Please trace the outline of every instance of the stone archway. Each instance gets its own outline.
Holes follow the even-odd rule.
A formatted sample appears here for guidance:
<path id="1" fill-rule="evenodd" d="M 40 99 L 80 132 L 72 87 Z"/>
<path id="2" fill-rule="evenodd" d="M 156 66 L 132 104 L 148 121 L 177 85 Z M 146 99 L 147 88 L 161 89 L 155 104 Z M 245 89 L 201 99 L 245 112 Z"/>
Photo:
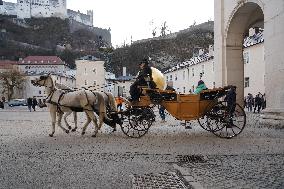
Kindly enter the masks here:
<path id="1" fill-rule="evenodd" d="M 262 8 L 258 4 L 254 2 L 239 3 L 237 7 L 233 10 L 228 23 L 225 28 L 225 39 L 224 43 L 225 43 L 224 49 L 225 51 L 224 55 L 225 65 L 224 79 L 225 79 L 224 83 L 227 85 L 231 84 L 237 86 L 238 94 L 237 99 L 240 104 L 244 103 L 243 102 L 244 92 L 244 74 L 243 51 L 243 41 L 245 37 L 248 33 L 249 28 L 253 27 L 257 27 L 264 28 L 264 16 Z"/>

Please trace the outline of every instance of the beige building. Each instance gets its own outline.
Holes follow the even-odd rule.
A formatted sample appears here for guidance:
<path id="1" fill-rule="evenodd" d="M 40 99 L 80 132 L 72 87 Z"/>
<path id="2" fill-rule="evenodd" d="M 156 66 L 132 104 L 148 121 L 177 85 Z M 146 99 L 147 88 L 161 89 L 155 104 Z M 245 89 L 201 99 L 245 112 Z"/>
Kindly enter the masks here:
<path id="1" fill-rule="evenodd" d="M 232 83 L 238 87 L 238 101 L 242 104 L 244 93 L 243 87 L 244 79 L 243 52 L 243 42 L 244 38 L 249 32 L 249 28 L 259 27 L 264 29 L 264 36 L 265 40 L 264 45 L 265 77 L 264 81 L 265 85 L 265 90 L 267 101 L 267 108 L 264 117 L 266 119 L 284 119 L 284 86 L 282 81 L 284 81 L 284 26 L 284 0 L 279 0 L 215 0 L 214 9 L 215 9 L 214 28 L 214 40 L 215 56 L 214 54 L 216 72 L 215 76 L 216 86 L 224 86 Z"/>
<path id="2" fill-rule="evenodd" d="M 76 69 L 77 67 L 76 74 L 76 88 L 83 88 L 81 87 L 93 89 L 99 91 L 105 91 L 106 83 L 105 77 L 106 73 L 104 65 L 104 61 L 102 61 L 92 56 L 86 56 L 79 60 L 76 60 Z"/>

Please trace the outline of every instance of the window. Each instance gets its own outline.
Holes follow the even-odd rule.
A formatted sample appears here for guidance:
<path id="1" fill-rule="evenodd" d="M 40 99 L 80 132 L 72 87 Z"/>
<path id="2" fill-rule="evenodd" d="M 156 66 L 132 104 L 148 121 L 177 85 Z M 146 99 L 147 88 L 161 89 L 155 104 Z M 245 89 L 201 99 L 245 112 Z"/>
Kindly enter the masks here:
<path id="1" fill-rule="evenodd" d="M 192 68 L 192 77 L 194 77 L 194 68 Z"/>
<path id="2" fill-rule="evenodd" d="M 86 76 L 87 72 L 87 69 L 85 67 L 84 69 L 84 73 Z"/>
<path id="3" fill-rule="evenodd" d="M 93 85 L 96 85 L 97 84 L 95 80 L 93 83 Z"/>
<path id="4" fill-rule="evenodd" d="M 172 75 L 170 75 L 170 81 L 172 81 Z"/>
<path id="5" fill-rule="evenodd" d="M 185 80 L 185 71 L 183 71 L 183 80 Z"/>
<path id="6" fill-rule="evenodd" d="M 166 77 L 166 81 L 168 81 L 169 77 L 167 75 Z"/>
<path id="7" fill-rule="evenodd" d="M 244 52 L 243 54 L 244 64 L 248 64 L 249 62 L 249 52 Z"/>
<path id="8" fill-rule="evenodd" d="M 183 87 L 183 93 L 185 93 L 185 87 Z"/>
<path id="9" fill-rule="evenodd" d="M 85 80 L 85 85 L 87 85 L 87 80 Z"/>
<path id="10" fill-rule="evenodd" d="M 213 61 L 212 63 L 212 72 L 216 71 L 215 70 L 215 65 Z"/>
<path id="11" fill-rule="evenodd" d="M 245 84 L 244 82 L 245 87 L 244 85 L 245 88 L 249 87 L 249 77 L 245 77 L 245 82 L 244 80 Z"/>
<path id="12" fill-rule="evenodd" d="M 175 74 L 175 82 L 177 79 L 177 74 Z"/>
<path id="13" fill-rule="evenodd" d="M 39 91 L 39 94 L 41 94 L 41 91 Z"/>
<path id="14" fill-rule="evenodd" d="M 202 65 L 202 74 L 206 73 L 205 72 L 205 65 Z"/>
<path id="15" fill-rule="evenodd" d="M 96 71 L 95 67 L 92 71 L 94 72 L 95 75 L 96 73 Z"/>

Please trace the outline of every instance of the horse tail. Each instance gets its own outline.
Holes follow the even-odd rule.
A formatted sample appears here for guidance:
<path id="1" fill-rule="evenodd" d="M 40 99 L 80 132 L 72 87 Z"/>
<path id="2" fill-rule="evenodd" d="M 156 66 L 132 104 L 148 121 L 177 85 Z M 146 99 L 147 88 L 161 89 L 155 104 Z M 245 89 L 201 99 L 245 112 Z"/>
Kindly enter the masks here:
<path id="1" fill-rule="evenodd" d="M 101 93 L 97 92 L 93 92 L 97 97 L 97 102 L 96 100 L 98 114 L 104 113 L 103 114 L 104 119 L 106 122 L 110 122 L 114 121 L 107 115 L 107 105 L 105 101 L 104 97 Z"/>

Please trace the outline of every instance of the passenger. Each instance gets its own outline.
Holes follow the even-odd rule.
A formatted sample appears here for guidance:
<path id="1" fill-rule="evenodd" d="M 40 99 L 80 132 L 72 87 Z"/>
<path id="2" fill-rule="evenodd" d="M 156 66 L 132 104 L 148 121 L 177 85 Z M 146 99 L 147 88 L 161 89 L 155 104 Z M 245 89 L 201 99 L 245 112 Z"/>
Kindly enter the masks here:
<path id="1" fill-rule="evenodd" d="M 156 86 L 156 85 L 153 81 L 152 75 L 152 71 L 149 65 L 148 59 L 144 58 L 139 64 L 140 70 L 137 77 L 135 82 L 130 86 L 130 92 L 129 90 L 131 97 L 131 101 L 138 101 L 141 93 L 141 90 L 137 87 L 140 86 L 148 86 L 148 84 L 150 88 L 155 88 Z M 147 84 L 146 78 L 148 78 L 149 76 L 150 81 L 148 81 L 149 83 L 148 83 Z"/>
<path id="2" fill-rule="evenodd" d="M 198 83 L 198 85 L 195 91 L 194 90 L 194 94 L 199 94 L 202 90 L 206 90 L 207 88 L 205 84 L 201 79 Z"/>

